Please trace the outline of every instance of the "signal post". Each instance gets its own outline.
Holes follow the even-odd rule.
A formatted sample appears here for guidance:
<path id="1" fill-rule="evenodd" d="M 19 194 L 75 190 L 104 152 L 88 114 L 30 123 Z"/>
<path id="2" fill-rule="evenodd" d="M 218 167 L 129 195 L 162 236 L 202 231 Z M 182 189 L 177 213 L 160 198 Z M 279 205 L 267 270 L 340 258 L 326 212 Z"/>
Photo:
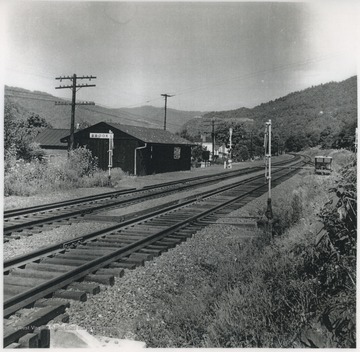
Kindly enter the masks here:
<path id="1" fill-rule="evenodd" d="M 264 140 L 265 156 L 265 177 L 268 183 L 268 190 L 267 209 L 265 213 L 266 216 L 268 220 L 268 230 L 270 235 L 272 235 L 272 218 L 273 218 L 271 198 L 271 131 L 271 118 L 266 124 Z"/>

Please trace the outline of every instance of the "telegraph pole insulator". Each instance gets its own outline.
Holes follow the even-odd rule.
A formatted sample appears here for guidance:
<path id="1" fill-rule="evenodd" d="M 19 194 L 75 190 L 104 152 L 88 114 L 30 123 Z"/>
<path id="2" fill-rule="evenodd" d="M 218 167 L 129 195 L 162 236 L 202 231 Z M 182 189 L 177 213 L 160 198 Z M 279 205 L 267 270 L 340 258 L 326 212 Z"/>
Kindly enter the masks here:
<path id="1" fill-rule="evenodd" d="M 75 74 L 72 76 L 64 76 L 56 77 L 55 79 L 60 81 L 64 80 L 68 80 L 72 81 L 72 85 L 60 85 L 54 89 L 64 89 L 68 88 L 72 90 L 72 103 L 66 102 L 55 102 L 55 105 L 71 105 L 71 117 L 70 134 L 70 138 L 68 144 L 68 150 L 72 150 L 74 147 L 75 113 L 75 109 L 76 105 L 95 105 L 95 102 L 80 102 L 76 103 L 76 93 L 77 89 L 91 87 L 95 87 L 95 84 L 77 84 L 77 80 L 82 79 L 87 79 L 91 82 L 91 79 L 96 79 L 96 76 L 78 76 Z"/>

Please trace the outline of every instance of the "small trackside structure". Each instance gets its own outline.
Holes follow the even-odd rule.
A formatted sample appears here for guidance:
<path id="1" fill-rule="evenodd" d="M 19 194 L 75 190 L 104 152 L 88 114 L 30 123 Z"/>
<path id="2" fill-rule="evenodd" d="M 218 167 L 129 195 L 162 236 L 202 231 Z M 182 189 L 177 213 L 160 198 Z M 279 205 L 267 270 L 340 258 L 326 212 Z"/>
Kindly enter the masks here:
<path id="1" fill-rule="evenodd" d="M 332 170 L 332 157 L 324 156 L 315 156 L 315 173 L 318 174 L 322 174 L 327 175 L 331 174 Z"/>
<path id="2" fill-rule="evenodd" d="M 46 155 L 66 155 L 68 147 L 67 143 L 61 142 L 61 139 L 69 135 L 69 129 L 46 129 L 40 133 L 35 137 L 34 142 L 38 143 L 39 145 L 44 151 Z"/>
<path id="3" fill-rule="evenodd" d="M 74 141 L 75 147 L 85 147 L 91 150 L 93 156 L 98 158 L 99 167 L 105 170 L 108 168 L 109 156 L 109 139 L 93 138 L 94 134 L 107 134 L 111 131 L 114 135 L 113 140 L 113 168 L 119 167 L 124 171 L 136 175 L 147 175 L 151 174 L 177 171 L 190 170 L 191 166 L 191 148 L 194 144 L 184 139 L 165 130 L 126 125 L 107 122 L 100 122 L 83 130 L 77 131 L 74 135 Z M 66 142 L 69 136 L 61 139 L 62 142 Z"/>

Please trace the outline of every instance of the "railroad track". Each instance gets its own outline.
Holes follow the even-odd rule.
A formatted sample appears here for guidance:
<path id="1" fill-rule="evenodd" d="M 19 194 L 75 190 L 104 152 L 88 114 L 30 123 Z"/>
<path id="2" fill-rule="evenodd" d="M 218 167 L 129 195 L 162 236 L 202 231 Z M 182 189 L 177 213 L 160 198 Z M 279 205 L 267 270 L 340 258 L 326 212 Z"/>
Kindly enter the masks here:
<path id="1" fill-rule="evenodd" d="M 4 212 L 4 242 L 14 239 L 18 239 L 25 236 L 58 226 L 66 222 L 76 221 L 80 219 L 83 220 L 85 215 L 97 213 L 105 209 L 118 208 L 127 206 L 148 200 L 157 198 L 174 193 L 184 191 L 227 179 L 244 175 L 261 170 L 261 167 L 257 167 L 224 172 L 212 175 L 202 176 L 184 179 L 179 181 L 168 182 L 152 186 L 145 187 L 139 190 L 135 189 L 122 190 L 84 197 L 72 200 L 49 204 L 19 209 L 9 210 Z M 280 166 L 289 162 L 289 160 L 275 163 L 275 166 Z M 296 161 L 300 157 L 295 157 L 292 161 Z"/>
<path id="2" fill-rule="evenodd" d="M 245 180 L 194 196 L 185 198 L 179 202 L 172 202 L 147 212 L 143 212 L 121 224 L 82 236 L 76 239 L 45 248 L 4 262 L 4 346 L 10 346 L 22 339 L 28 341 L 35 335 L 34 339 L 41 340 L 40 333 L 36 330 L 36 326 L 43 325 L 56 316 L 65 312 L 66 305 L 55 298 L 86 300 L 87 293 L 95 293 L 99 291 L 97 284 L 113 285 L 115 276 L 120 278 L 124 273 L 124 269 L 132 269 L 184 241 L 200 229 L 265 193 L 268 187 L 262 175 L 251 177 Z M 280 168 L 273 172 L 272 184 L 276 186 L 298 172 L 297 168 L 286 169 Z M 30 307 L 38 307 L 30 318 L 24 312 Z"/>

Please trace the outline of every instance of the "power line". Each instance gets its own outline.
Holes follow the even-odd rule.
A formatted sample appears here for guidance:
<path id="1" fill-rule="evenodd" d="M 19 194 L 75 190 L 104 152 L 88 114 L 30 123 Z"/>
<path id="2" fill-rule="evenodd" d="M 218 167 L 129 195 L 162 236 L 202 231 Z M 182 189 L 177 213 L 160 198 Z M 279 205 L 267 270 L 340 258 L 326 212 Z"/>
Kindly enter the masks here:
<path id="1" fill-rule="evenodd" d="M 64 76 L 56 77 L 55 79 L 60 81 L 64 80 L 68 80 L 72 81 L 72 85 L 60 85 L 54 89 L 66 89 L 68 88 L 72 90 L 72 100 L 71 104 L 64 102 L 55 102 L 55 105 L 71 105 L 71 118 L 70 135 L 68 147 L 69 150 L 72 150 L 74 146 L 75 114 L 75 105 L 96 105 L 92 102 L 80 102 L 76 103 L 76 96 L 77 88 L 81 88 L 94 87 L 97 85 L 93 84 L 77 84 L 77 80 L 82 79 L 87 79 L 90 81 L 97 78 L 94 76 L 80 76 L 80 77 L 75 74 L 72 76 Z"/>
<path id="2" fill-rule="evenodd" d="M 133 122 L 134 120 L 133 118 L 129 118 L 122 116 L 109 113 L 101 111 L 98 111 L 80 106 L 80 110 L 81 109 L 97 113 L 103 115 L 111 116 L 112 117 L 121 118 L 127 120 L 129 120 Z M 142 120 L 135 120 L 138 122 L 144 122 L 146 123 L 148 121 Z M 150 122 L 149 124 L 151 124 Z"/>
<path id="3" fill-rule="evenodd" d="M 155 125 L 160 127 L 161 126 L 159 123 L 149 122 L 145 121 L 143 116 L 128 112 L 121 111 L 121 114 L 117 115 L 102 111 L 98 111 L 96 110 L 83 108 L 82 106 L 78 106 L 82 109 L 92 112 L 113 117 L 126 119 L 124 120 L 134 121 L 133 117 L 138 117 L 142 119 L 138 120 L 140 119 L 135 119 L 135 120 L 139 122 L 143 122 Z M 38 101 L 44 101 L 53 103 L 57 103 L 58 101 L 59 100 L 48 99 L 44 99 L 32 97 L 28 97 L 20 95 L 11 94 L 5 94 L 5 96 L 9 97 L 20 98 Z M 168 122 L 169 125 L 178 126 L 176 127 L 181 127 L 184 125 L 180 125 L 175 123 Z M 63 104 L 55 104 L 58 105 L 71 105 L 70 101 L 67 102 Z M 121 115 L 124 115 L 132 116 L 132 118 L 129 118 Z M 88 105 L 94 105 L 92 104 L 85 104 Z M 109 108 L 103 107 L 107 109 Z M 100 106 L 102 105 L 97 105 Z"/>
<path id="4" fill-rule="evenodd" d="M 57 100 L 48 99 L 44 99 L 38 98 L 28 97 L 22 96 L 11 94 L 12 95 L 8 94 L 5 93 L 5 96 L 10 97 L 16 97 L 26 99 L 41 101 L 57 102 L 55 101 Z"/>

